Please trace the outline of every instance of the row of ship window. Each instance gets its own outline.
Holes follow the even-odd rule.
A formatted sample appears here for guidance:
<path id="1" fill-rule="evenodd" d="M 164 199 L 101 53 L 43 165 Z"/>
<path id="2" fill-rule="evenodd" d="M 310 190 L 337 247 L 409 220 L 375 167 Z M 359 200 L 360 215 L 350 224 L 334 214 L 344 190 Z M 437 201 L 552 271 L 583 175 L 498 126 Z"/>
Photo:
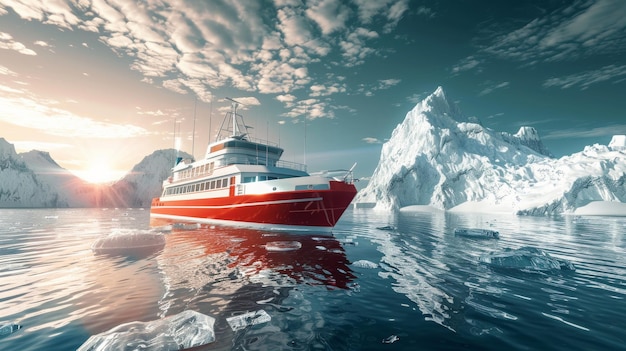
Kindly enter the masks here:
<path id="1" fill-rule="evenodd" d="M 212 162 L 207 164 L 206 164 L 179 172 L 179 175 L 180 179 L 184 179 L 212 173 L 214 169 L 214 163 Z"/>
<path id="2" fill-rule="evenodd" d="M 229 177 L 221 179 L 191 184 L 168 188 L 165 193 L 165 195 L 173 195 L 191 193 L 200 191 L 211 190 L 226 188 L 229 186 Z"/>

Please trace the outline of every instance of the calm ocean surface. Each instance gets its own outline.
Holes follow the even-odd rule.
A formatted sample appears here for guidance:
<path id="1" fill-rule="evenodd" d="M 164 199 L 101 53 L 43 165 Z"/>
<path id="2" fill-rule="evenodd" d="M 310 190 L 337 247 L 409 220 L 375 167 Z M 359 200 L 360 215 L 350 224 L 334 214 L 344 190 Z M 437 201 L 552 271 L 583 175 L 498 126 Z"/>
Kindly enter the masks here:
<path id="1" fill-rule="evenodd" d="M 0 210 L 0 324 L 17 323 L 23 327 L 11 333 L 0 331 L 0 350 L 75 350 L 91 336 L 132 321 L 152 321 L 190 309 L 214 317 L 216 341 L 197 350 L 626 350 L 626 217 L 545 218 L 424 212 L 378 213 L 371 210 L 348 210 L 331 235 L 299 235 L 207 226 L 164 230 L 165 244 L 159 249 L 95 253 L 91 247 L 95 241 L 113 233 L 120 236 L 148 233 L 149 210 L 119 209 Z M 537 247 L 555 257 L 575 264 L 576 271 L 536 272 L 496 269 L 478 261 L 481 255 L 524 246 Z M 272 320 L 234 331 L 225 318 L 263 309 Z M 483 240 L 454 236 L 455 227 L 487 228 L 500 231 L 500 240 Z M 387 225 L 395 227 L 390 230 L 376 229 Z"/>

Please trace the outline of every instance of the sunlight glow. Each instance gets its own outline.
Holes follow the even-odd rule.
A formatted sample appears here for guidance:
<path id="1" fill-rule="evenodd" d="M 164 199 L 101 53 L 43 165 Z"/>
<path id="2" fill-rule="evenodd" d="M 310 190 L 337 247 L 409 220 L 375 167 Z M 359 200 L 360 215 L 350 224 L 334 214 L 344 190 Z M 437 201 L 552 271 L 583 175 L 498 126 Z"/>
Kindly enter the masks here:
<path id="1" fill-rule="evenodd" d="M 107 183 L 113 182 L 122 178 L 126 173 L 125 171 L 116 170 L 109 167 L 108 164 L 99 162 L 100 163 L 92 164 L 88 169 L 80 170 L 73 170 L 72 172 L 87 182 L 96 184 Z"/>

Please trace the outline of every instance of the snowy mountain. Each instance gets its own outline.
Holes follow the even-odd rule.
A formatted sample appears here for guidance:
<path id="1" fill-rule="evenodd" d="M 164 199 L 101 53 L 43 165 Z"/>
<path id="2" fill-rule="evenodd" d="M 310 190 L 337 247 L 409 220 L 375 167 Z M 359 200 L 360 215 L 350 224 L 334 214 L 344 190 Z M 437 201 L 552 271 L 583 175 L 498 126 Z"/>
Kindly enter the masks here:
<path id="1" fill-rule="evenodd" d="M 67 203 L 60 199 L 58 193 L 48 184 L 42 181 L 38 178 L 33 170 L 28 167 L 23 159 L 17 154 L 13 145 L 7 142 L 4 138 L 0 138 L 0 207 L 66 207 Z"/>
<path id="2" fill-rule="evenodd" d="M 76 176 L 71 172 L 61 167 L 53 160 L 48 152 L 33 150 L 28 152 L 19 154 L 19 155 L 29 169 L 35 173 L 36 177 L 42 184 L 46 184 L 51 189 L 55 191 L 59 200 L 57 205 L 51 207 L 93 207 L 95 200 L 95 191 L 94 186 Z"/>
<path id="3" fill-rule="evenodd" d="M 192 157 L 184 152 L 179 153 L 175 149 L 159 150 L 146 157 L 138 164 L 122 179 L 111 185 L 96 185 L 87 183 L 59 165 L 51 158 L 49 153 L 35 150 L 24 153 L 17 154 L 13 145 L 0 137 L 0 208 L 45 208 L 68 207 L 149 207 L 152 198 L 160 194 L 162 183 L 168 176 L 178 154 L 182 157 Z"/>
<path id="4" fill-rule="evenodd" d="M 415 205 L 423 205 L 445 210 L 460 210 L 482 212 L 503 212 L 534 215 L 547 215 L 561 213 L 573 213 L 578 209 L 598 201 L 612 202 L 626 216 L 626 209 L 619 204 L 626 201 L 626 136 L 615 136 L 609 146 L 599 145 L 587 146 L 582 152 L 556 159 L 546 149 L 534 128 L 524 126 L 515 134 L 493 131 L 463 117 L 458 108 L 447 101 L 443 90 L 440 86 L 434 93 L 415 106 L 394 130 L 390 139 L 383 146 L 379 163 L 368 185 L 358 193 L 354 201 L 358 205 L 375 203 L 376 208 L 389 210 Z"/>
<path id="5" fill-rule="evenodd" d="M 139 163 L 122 179 L 112 185 L 109 200 L 111 201 L 108 206 L 125 207 L 149 207 L 153 198 L 160 195 L 163 181 L 170 175 L 171 169 L 174 165 L 177 156 L 184 158 L 192 158 L 192 156 L 183 152 L 178 153 L 173 149 L 166 150 L 158 150 L 147 156 Z"/>

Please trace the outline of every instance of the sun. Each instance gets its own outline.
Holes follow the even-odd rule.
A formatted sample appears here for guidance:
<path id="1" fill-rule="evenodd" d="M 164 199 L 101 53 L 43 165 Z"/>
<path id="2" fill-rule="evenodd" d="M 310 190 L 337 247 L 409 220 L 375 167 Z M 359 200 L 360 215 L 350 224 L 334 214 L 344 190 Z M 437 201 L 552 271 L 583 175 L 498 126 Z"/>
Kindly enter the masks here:
<path id="1" fill-rule="evenodd" d="M 87 168 L 82 170 L 77 170 L 73 171 L 77 176 L 90 183 L 98 184 L 114 182 L 114 181 L 118 180 L 124 176 L 125 172 L 113 169 L 107 164 L 99 162 L 91 165 Z"/>

